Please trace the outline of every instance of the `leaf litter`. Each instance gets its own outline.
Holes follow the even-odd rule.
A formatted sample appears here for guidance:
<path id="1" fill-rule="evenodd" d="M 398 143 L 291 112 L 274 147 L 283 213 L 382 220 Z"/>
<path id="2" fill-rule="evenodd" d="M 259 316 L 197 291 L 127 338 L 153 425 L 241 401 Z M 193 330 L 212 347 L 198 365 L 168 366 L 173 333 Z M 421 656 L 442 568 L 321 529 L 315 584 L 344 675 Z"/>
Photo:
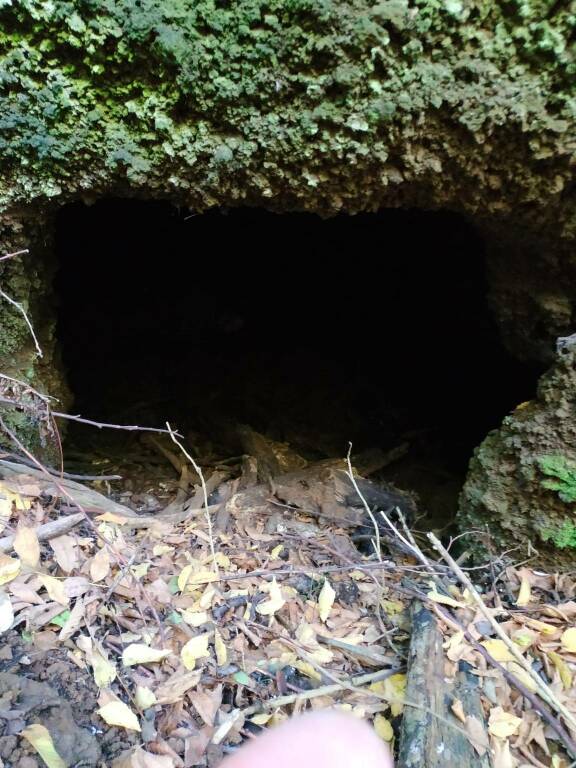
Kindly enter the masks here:
<path id="1" fill-rule="evenodd" d="M 576 582 L 570 577 L 510 565 L 473 572 L 485 611 L 481 610 L 451 570 L 428 557 L 429 571 L 402 534 L 383 531 L 384 556 L 356 546 L 355 534 L 366 522 L 344 493 L 346 464 L 335 462 L 308 476 L 305 491 L 298 470 L 281 475 L 278 483 L 247 482 L 224 472 L 211 488 L 210 522 L 202 505 L 201 484 L 190 490 L 195 504 L 174 505 L 168 487 L 165 513 L 133 508 L 122 491 L 83 486 L 82 501 L 86 519 L 47 541 L 38 535 L 40 527 L 76 510 L 70 498 L 23 466 L 0 481 L 4 533 L 16 532 L 12 547 L 0 555 L 0 632 L 20 649 L 18 669 L 26 669 L 26 657 L 54 652 L 71 674 L 91 685 L 91 728 L 104 739 L 109 730 L 117 735 L 114 749 L 95 765 L 165 767 L 215 766 L 249 737 L 307 709 L 337 708 L 369 721 L 385 742 L 397 751 L 403 713 L 410 704 L 406 662 L 410 638 L 410 607 L 416 598 L 434 610 L 443 639 L 446 676 L 456 675 L 460 664 L 466 661 L 478 680 L 483 719 L 467 713 L 459 699 L 450 704 L 454 725 L 464 730 L 478 753 L 489 751 L 494 768 L 569 767 L 575 758 L 569 746 L 525 693 L 541 694 L 529 671 L 533 670 L 549 687 L 560 706 L 576 716 Z M 23 718 L 17 734 L 22 755 L 26 741 L 48 766 L 65 766 L 49 724 Z M 551 712 L 570 737 L 576 737 L 571 722 Z M 0 739 L 0 762 L 17 765 L 1 749 L 6 727 Z"/>

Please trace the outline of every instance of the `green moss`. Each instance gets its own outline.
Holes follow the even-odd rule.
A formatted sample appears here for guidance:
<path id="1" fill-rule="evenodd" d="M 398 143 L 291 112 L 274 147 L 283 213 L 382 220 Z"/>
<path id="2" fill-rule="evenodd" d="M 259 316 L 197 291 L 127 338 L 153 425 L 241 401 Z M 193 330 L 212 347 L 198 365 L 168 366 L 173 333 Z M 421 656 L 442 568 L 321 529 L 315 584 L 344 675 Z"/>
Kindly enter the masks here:
<path id="1" fill-rule="evenodd" d="M 552 143 L 573 117 L 570 95 L 571 59 L 567 44 L 574 21 L 571 11 L 561 6 L 546 19 L 544 2 L 477 3 L 473 6 L 454 0 L 273 0 L 68 0 L 18 0 L 0 3 L 0 151 L 4 176 L 0 201 L 58 196 L 71 190 L 114 184 L 147 185 L 196 195 L 210 205 L 214 196 L 241 198 L 251 193 L 272 197 L 282 183 L 304 201 L 312 187 L 342 175 L 340 164 L 383 163 L 390 155 L 406 153 L 407 172 L 414 163 L 408 139 L 425 113 L 443 106 L 452 123 L 487 138 L 498 125 L 516 125 L 520 131 L 549 132 Z M 438 146 L 416 159 L 419 175 L 439 172 Z M 344 185 L 332 194 L 331 207 L 351 193 Z M 244 173 L 243 189 L 229 177 L 236 173 Z M 403 149 L 398 143 L 399 132 L 406 132 Z M 286 160 L 299 169 L 291 174 Z"/>
<path id="2" fill-rule="evenodd" d="M 557 492 L 560 499 L 566 503 L 570 504 L 576 502 L 576 464 L 560 454 L 540 457 L 538 461 L 539 466 L 543 473 L 552 479 L 542 481 L 543 487 Z"/>
<path id="3" fill-rule="evenodd" d="M 550 541 L 557 547 L 561 549 L 572 548 L 576 548 L 576 524 L 570 521 L 565 521 L 562 527 L 552 530 L 548 529 L 543 531 L 543 541 Z"/>

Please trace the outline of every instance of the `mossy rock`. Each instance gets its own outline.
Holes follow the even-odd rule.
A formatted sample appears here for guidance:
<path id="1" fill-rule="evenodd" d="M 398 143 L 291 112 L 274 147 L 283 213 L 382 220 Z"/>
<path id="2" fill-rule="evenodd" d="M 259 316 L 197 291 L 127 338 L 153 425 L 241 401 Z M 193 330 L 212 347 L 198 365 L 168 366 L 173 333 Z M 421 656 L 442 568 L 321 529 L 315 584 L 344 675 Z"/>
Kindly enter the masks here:
<path id="1" fill-rule="evenodd" d="M 536 400 L 520 405 L 504 422 L 500 429 L 491 433 L 475 452 L 461 497 L 459 523 L 461 530 L 485 530 L 486 536 L 476 535 L 484 551 L 499 552 L 517 546 L 508 556 L 520 561 L 529 556 L 534 556 L 536 562 L 554 567 L 573 567 L 576 562 L 576 350 L 568 349 L 559 354 L 556 365 L 541 379 Z"/>

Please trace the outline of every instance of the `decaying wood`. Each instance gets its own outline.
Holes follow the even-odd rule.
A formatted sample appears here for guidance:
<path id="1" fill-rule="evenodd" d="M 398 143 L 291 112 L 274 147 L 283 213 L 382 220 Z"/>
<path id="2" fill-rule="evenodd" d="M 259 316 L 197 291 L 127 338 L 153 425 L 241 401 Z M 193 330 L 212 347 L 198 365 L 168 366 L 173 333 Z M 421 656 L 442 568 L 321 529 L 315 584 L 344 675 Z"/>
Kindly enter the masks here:
<path id="1" fill-rule="evenodd" d="M 0 479 L 14 483 L 16 487 L 23 482 L 24 477 L 32 477 L 42 494 L 60 498 L 62 494 L 60 488 L 65 489 L 76 503 L 88 512 L 102 513 L 110 512 L 127 517 L 135 517 L 136 513 L 127 507 L 114 501 L 92 489 L 88 488 L 80 483 L 67 479 L 54 478 L 54 481 L 50 480 L 45 473 L 40 470 L 13 462 L 0 459 Z"/>
<path id="2" fill-rule="evenodd" d="M 60 518 L 40 526 L 35 530 L 39 541 L 46 541 L 65 534 L 82 521 L 86 519 L 84 513 L 74 513 Z M 14 535 L 4 537 L 0 538 L 0 552 L 5 553 L 12 551 L 15 537 Z"/>
<path id="3" fill-rule="evenodd" d="M 406 701 L 415 706 L 406 705 L 402 723 L 398 768 L 444 768 L 451 765 L 460 768 L 489 768 L 491 764 L 489 749 L 485 749 L 481 757 L 462 729 L 462 724 L 454 715 L 451 708 L 456 701 L 460 701 L 465 715 L 476 720 L 480 732 L 487 733 L 482 711 L 477 681 L 474 676 L 464 671 L 459 672 L 453 681 L 445 676 L 445 658 L 442 646 L 442 636 L 438 628 L 435 616 L 419 602 L 415 602 L 412 611 L 412 632 L 410 649 Z M 480 743 L 477 748 L 482 751 Z"/>

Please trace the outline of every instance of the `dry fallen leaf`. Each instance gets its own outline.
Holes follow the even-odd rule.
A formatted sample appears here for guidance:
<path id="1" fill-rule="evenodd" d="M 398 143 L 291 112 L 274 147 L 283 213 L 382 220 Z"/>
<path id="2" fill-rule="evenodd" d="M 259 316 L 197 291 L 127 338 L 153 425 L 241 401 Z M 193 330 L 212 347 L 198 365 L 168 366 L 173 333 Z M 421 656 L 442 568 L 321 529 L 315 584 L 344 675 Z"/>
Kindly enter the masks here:
<path id="1" fill-rule="evenodd" d="M 374 728 L 378 736 L 386 742 L 391 742 L 394 737 L 394 732 L 391 723 L 381 714 L 379 713 L 374 716 Z"/>
<path id="2" fill-rule="evenodd" d="M 168 650 L 153 649 L 144 644 L 134 643 L 128 646 L 123 650 L 122 657 L 123 666 L 131 666 L 139 664 L 146 664 L 158 662 L 170 655 L 172 651 Z"/>
<path id="3" fill-rule="evenodd" d="M 189 640 L 181 649 L 181 657 L 185 667 L 189 670 L 193 670 L 196 664 L 196 660 L 205 657 L 209 657 L 210 653 L 208 649 L 208 642 L 210 634 L 206 633 L 197 636 Z"/>
<path id="4" fill-rule="evenodd" d="M 81 635 L 76 642 L 77 646 L 85 653 L 86 659 L 93 669 L 93 674 L 96 685 L 100 688 L 107 688 L 115 678 L 117 674 L 115 665 L 109 661 L 103 649 L 93 646 L 91 638 Z"/>
<path id="5" fill-rule="evenodd" d="M 484 726 L 478 718 L 471 716 L 467 716 L 464 724 L 464 728 L 472 745 L 479 756 L 483 756 L 489 747 L 489 742 L 488 735 Z"/>
<path id="6" fill-rule="evenodd" d="M 215 646 L 215 651 L 216 655 L 217 665 L 221 667 L 226 665 L 227 661 L 227 649 L 219 631 L 216 629 L 214 634 Z"/>
<path id="7" fill-rule="evenodd" d="M 21 562 L 18 558 L 14 558 L 4 554 L 0 554 L 0 585 L 10 582 L 18 576 L 21 570 Z"/>
<path id="8" fill-rule="evenodd" d="M 514 661 L 514 657 L 502 639 L 490 639 L 481 642 L 480 644 L 485 648 L 495 661 L 501 662 Z"/>
<path id="9" fill-rule="evenodd" d="M 154 706 L 157 702 L 156 696 L 152 690 L 145 686 L 137 686 L 135 693 L 135 701 L 138 707 L 142 710 L 148 709 L 149 707 Z"/>
<path id="10" fill-rule="evenodd" d="M 261 602 L 256 607 L 256 611 L 262 615 L 271 616 L 283 607 L 285 603 L 285 601 L 282 595 L 281 589 L 274 577 L 269 586 L 269 599 Z"/>
<path id="11" fill-rule="evenodd" d="M 76 599 L 75 604 L 70 613 L 70 615 L 61 629 L 59 636 L 59 640 L 62 642 L 72 637 L 81 626 L 84 620 L 84 616 L 85 608 L 83 599 L 80 597 Z"/>
<path id="12" fill-rule="evenodd" d="M 7 631 L 11 627 L 14 620 L 14 615 L 11 601 L 9 596 L 2 590 L 0 590 L 0 634 Z"/>
<path id="13" fill-rule="evenodd" d="M 522 722 L 522 719 L 514 715 L 503 710 L 500 706 L 491 708 L 488 727 L 491 734 L 500 738 L 505 739 L 515 734 L 518 730 Z"/>
<path id="14" fill-rule="evenodd" d="M 326 578 L 318 597 L 318 604 L 320 619 L 324 622 L 326 622 L 336 598 L 336 593 Z"/>
<path id="15" fill-rule="evenodd" d="M 547 653 L 550 659 L 558 670 L 565 690 L 569 690 L 572 686 L 573 676 L 571 671 L 567 664 L 561 656 L 555 652 L 551 651 Z"/>
<path id="16" fill-rule="evenodd" d="M 434 602 L 441 604 L 447 605 L 454 608 L 464 608 L 467 606 L 462 602 L 442 594 L 435 589 L 427 593 L 427 597 Z"/>
<path id="17" fill-rule="evenodd" d="M 530 603 L 531 597 L 531 587 L 528 575 L 529 574 L 525 571 L 522 575 L 520 588 L 517 600 L 516 601 L 516 605 L 520 607 L 526 606 Z"/>
<path id="18" fill-rule="evenodd" d="M 561 638 L 562 647 L 567 651 L 571 653 L 576 653 L 576 627 L 572 627 L 564 631 Z"/>
<path id="19" fill-rule="evenodd" d="M 451 705 L 451 710 L 461 723 L 465 725 L 466 719 L 466 714 L 465 714 L 462 702 L 460 699 L 455 699 Z"/>
<path id="20" fill-rule="evenodd" d="M 174 673 L 170 678 L 162 683 L 155 689 L 155 693 L 158 703 L 162 705 L 175 703 L 181 699 L 186 692 L 197 685 L 200 679 L 202 674 L 201 670 L 197 670 L 183 674 L 179 672 Z"/>
<path id="21" fill-rule="evenodd" d="M 35 570 L 38 565 L 40 560 L 40 546 L 35 528 L 19 524 L 15 537 L 13 545 L 14 549 L 18 555 L 23 565 Z"/>
<path id="22" fill-rule="evenodd" d="M 66 764 L 57 752 L 50 734 L 46 727 L 40 724 L 31 724 L 21 732 L 21 736 L 27 740 L 41 757 L 49 768 L 67 768 Z"/>
<path id="23" fill-rule="evenodd" d="M 110 558 L 107 547 L 103 547 L 95 554 L 90 563 L 90 576 L 93 582 L 98 582 L 106 578 L 110 571 Z"/>
<path id="24" fill-rule="evenodd" d="M 120 701 L 111 701 L 106 704 L 97 710 L 98 714 L 104 719 L 107 724 L 122 727 L 129 730 L 141 731 L 137 716 L 125 703 Z"/>
<path id="25" fill-rule="evenodd" d="M 54 553 L 55 559 L 62 571 L 68 574 L 78 567 L 80 562 L 76 540 L 74 536 L 66 534 L 50 540 L 50 545 Z"/>
<path id="26" fill-rule="evenodd" d="M 47 591 L 51 599 L 60 604 L 67 606 L 69 603 L 69 598 L 65 588 L 64 581 L 54 577 L 44 574 L 39 575 L 40 580 Z"/>

